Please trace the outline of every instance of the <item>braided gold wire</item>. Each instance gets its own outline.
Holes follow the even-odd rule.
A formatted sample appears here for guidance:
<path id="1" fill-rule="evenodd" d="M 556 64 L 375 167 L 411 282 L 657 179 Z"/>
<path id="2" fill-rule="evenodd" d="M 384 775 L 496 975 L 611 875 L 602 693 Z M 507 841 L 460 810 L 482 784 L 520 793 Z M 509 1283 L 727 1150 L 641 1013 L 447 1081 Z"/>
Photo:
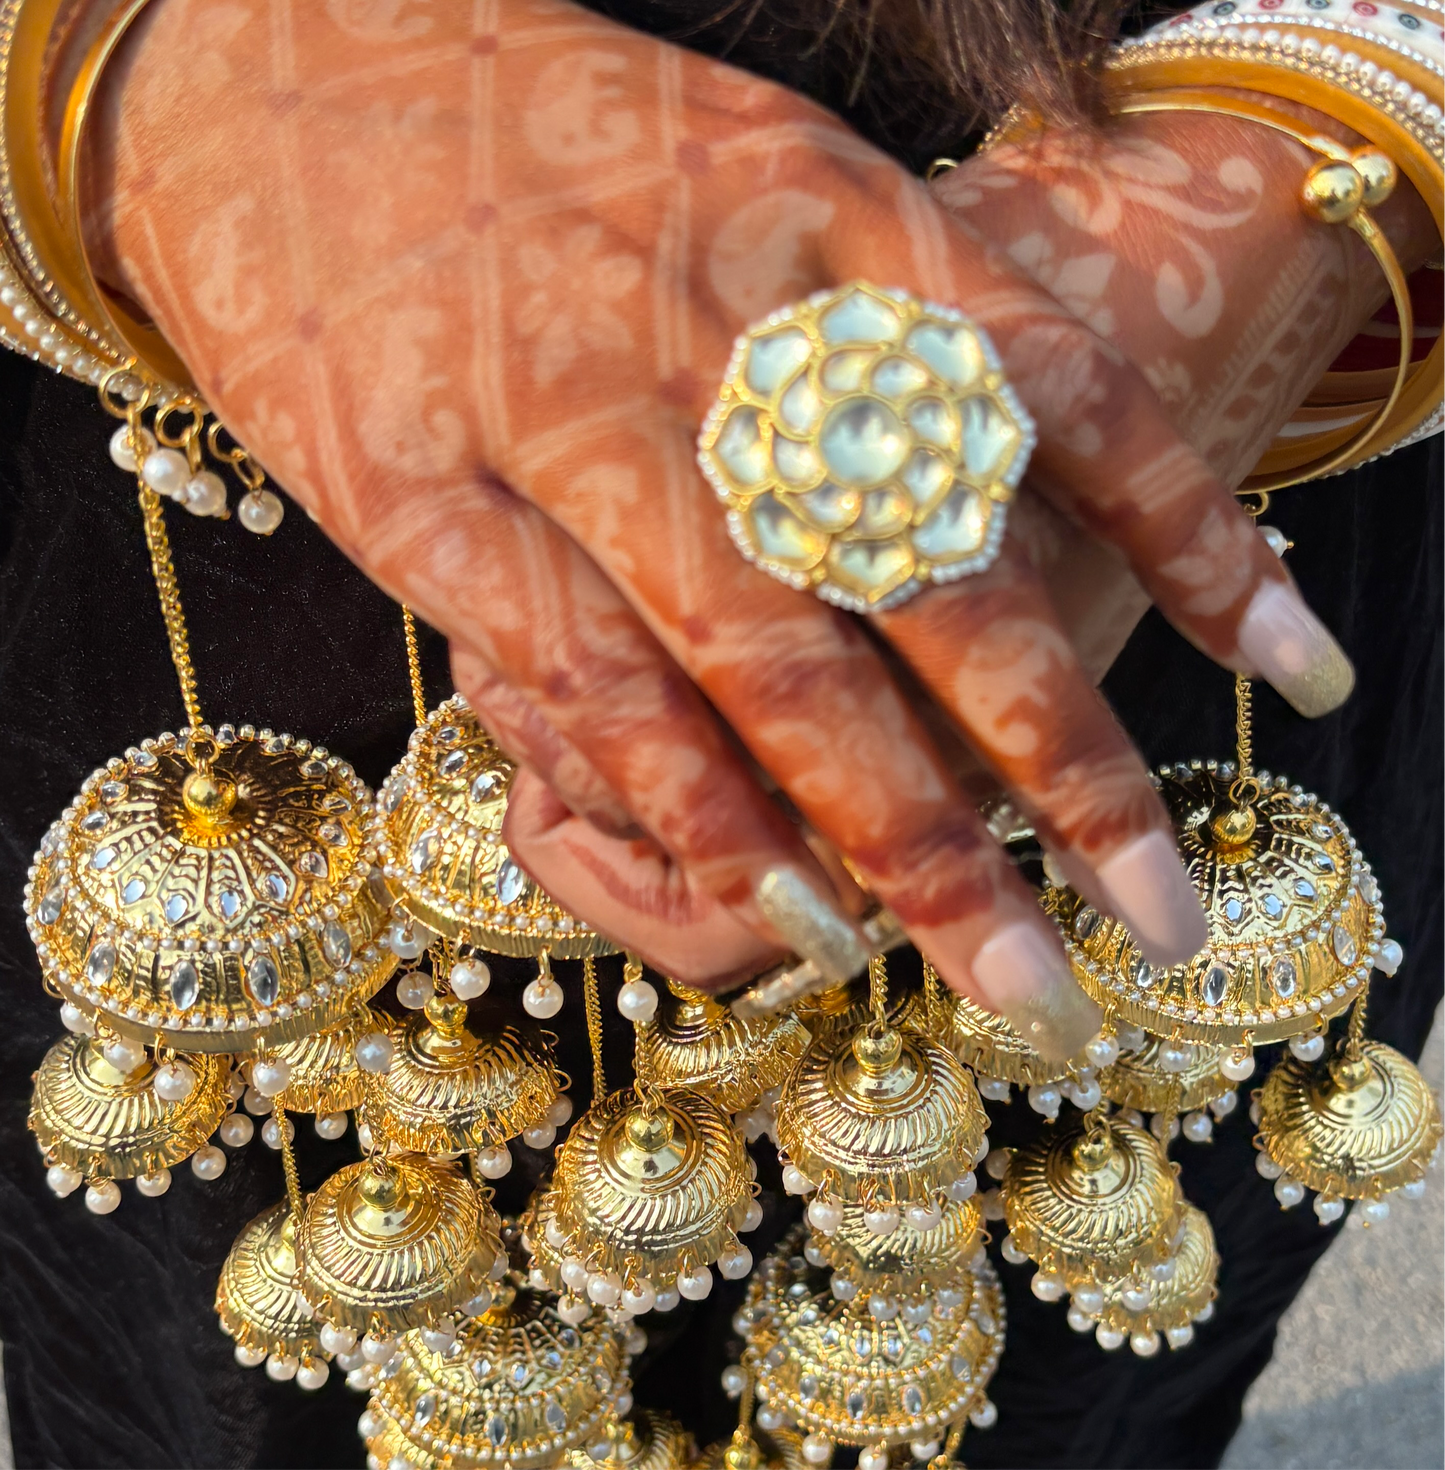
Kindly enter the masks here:
<path id="1" fill-rule="evenodd" d="M 142 484 L 138 493 L 152 569 L 168 638 L 172 660 L 177 673 L 188 723 L 192 730 L 198 730 L 203 723 L 197 692 L 197 680 L 190 653 L 188 629 L 185 620 L 160 497 Z"/>
<path id="2" fill-rule="evenodd" d="M 421 667 L 415 616 L 408 607 L 402 606 L 402 613 L 407 654 L 409 677 L 413 701 L 415 720 L 418 726 L 425 725 L 427 718 L 427 707 Z"/>
<path id="3" fill-rule="evenodd" d="M 602 1050 L 602 1028 L 598 979 L 594 957 L 588 955 L 583 962 L 584 1004 L 592 1063 L 592 1100 L 594 1105 L 606 1097 L 607 1092 Z"/>

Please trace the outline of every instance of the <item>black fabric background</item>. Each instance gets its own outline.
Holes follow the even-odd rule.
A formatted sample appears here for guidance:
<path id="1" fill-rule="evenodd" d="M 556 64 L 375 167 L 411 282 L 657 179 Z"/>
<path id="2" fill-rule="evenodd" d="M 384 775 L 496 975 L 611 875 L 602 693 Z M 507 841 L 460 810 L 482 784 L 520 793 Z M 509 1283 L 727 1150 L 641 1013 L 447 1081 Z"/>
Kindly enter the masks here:
<path id="1" fill-rule="evenodd" d="M 87 390 L 0 352 L 0 991 L 7 1023 L 0 1032 L 0 1336 L 17 1466 L 351 1467 L 365 1458 L 353 1425 L 365 1402 L 344 1388 L 339 1373 L 315 1396 L 237 1367 L 210 1310 L 217 1272 L 235 1233 L 284 1191 L 278 1157 L 256 1139 L 212 1185 L 181 1169 L 163 1200 L 145 1201 L 126 1186 L 121 1209 L 103 1220 L 49 1194 L 25 1120 L 31 1072 L 61 1029 L 40 982 L 19 907 L 26 866 L 44 830 L 94 764 L 182 718 L 133 496 L 104 451 L 112 426 Z M 1345 815 L 1382 881 L 1390 932 L 1406 946 L 1407 966 L 1372 995 L 1371 1031 L 1417 1056 L 1441 993 L 1441 440 L 1436 439 L 1351 475 L 1282 496 L 1269 518 L 1299 543 L 1289 560 L 1307 595 L 1355 658 L 1360 686 L 1345 710 L 1310 725 L 1264 688 L 1257 696 L 1257 761 L 1308 785 Z M 1148 1361 L 1103 1352 L 1027 1291 L 1028 1270 L 1001 1263 L 1010 1317 L 1005 1355 L 991 1392 L 1001 1411 L 997 1428 L 966 1434 L 962 1453 L 971 1467 L 1190 1467 L 1216 1464 L 1236 1427 L 1244 1391 L 1269 1358 L 1277 1319 L 1332 1236 L 1305 1207 L 1285 1215 L 1257 1174 L 1242 1106 L 1206 1147 L 1175 1145 L 1190 1198 L 1209 1212 L 1223 1260 L 1218 1311 L 1189 1350 Z M 170 528 L 207 717 L 301 733 L 342 753 L 375 786 L 402 751 L 412 723 L 397 612 L 294 507 L 274 539 L 173 513 Z M 718 54 L 842 108 L 853 124 L 914 166 L 965 146 L 940 99 L 921 91 L 909 109 L 864 90 L 851 107 L 853 57 L 780 24 L 768 6 L 714 7 L 691 0 L 589 0 L 619 20 Z M 1232 682 L 1151 615 L 1137 632 L 1106 684 L 1124 722 L 1151 762 L 1232 753 Z M 651 1346 L 635 1366 L 637 1399 L 678 1413 L 706 1444 L 735 1422 L 717 1378 L 738 1347 L 728 1321 L 743 1291 L 719 1286 L 707 1303 L 646 1320 Z M 758 1151 L 766 1219 L 749 1243 L 759 1256 L 797 1218 L 767 1148 Z M 323 1145 L 301 1119 L 297 1147 L 307 1188 L 354 1155 L 354 1137 Z M 589 1075 L 576 988 L 558 1021 L 563 1064 L 575 1079 Z M 521 1147 L 498 1204 L 518 1209 L 546 1162 Z M 991 1110 L 995 1143 L 1019 1142 L 1039 1120 L 1018 1100 Z M 526 964 L 501 961 L 489 999 L 516 1021 Z M 629 1031 L 605 997 L 610 1076 L 625 1074 Z M 448 689 L 444 647 L 433 637 L 425 649 L 433 701 Z"/>

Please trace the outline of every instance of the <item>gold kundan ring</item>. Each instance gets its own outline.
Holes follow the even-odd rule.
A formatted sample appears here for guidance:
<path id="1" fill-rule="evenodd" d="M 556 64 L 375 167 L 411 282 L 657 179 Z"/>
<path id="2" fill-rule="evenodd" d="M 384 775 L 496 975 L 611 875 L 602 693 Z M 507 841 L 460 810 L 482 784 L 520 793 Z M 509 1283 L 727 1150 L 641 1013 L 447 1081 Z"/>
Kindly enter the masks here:
<path id="1" fill-rule="evenodd" d="M 1007 381 L 987 333 L 956 310 L 861 281 L 819 293 L 772 313 L 738 337 L 722 386 L 698 437 L 698 464 L 726 507 L 731 538 L 744 557 L 781 581 L 850 611 L 871 612 L 900 605 L 929 584 L 952 582 L 989 567 L 1001 544 L 1007 510 L 1036 441 L 1034 424 Z"/>

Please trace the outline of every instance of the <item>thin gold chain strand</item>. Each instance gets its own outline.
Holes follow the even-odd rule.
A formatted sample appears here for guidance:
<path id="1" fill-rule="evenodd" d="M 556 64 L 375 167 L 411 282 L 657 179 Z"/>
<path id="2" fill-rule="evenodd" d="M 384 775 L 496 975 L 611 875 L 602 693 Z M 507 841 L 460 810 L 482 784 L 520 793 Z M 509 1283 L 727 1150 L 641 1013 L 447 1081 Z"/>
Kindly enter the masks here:
<path id="1" fill-rule="evenodd" d="M 1238 674 L 1235 680 L 1237 760 L 1239 777 L 1244 780 L 1252 779 L 1252 715 L 1251 680 Z"/>
<path id="2" fill-rule="evenodd" d="M 277 1126 L 290 1211 L 295 1222 L 299 1226 L 304 1210 L 304 1202 L 292 1142 L 290 1137 L 285 1109 L 277 1100 L 273 1103 L 272 1116 Z"/>
<path id="3" fill-rule="evenodd" d="M 408 663 L 408 669 L 414 708 L 415 721 L 418 726 L 424 725 L 427 718 L 427 707 L 421 667 L 415 616 L 408 607 L 402 606 L 402 612 Z"/>
<path id="4" fill-rule="evenodd" d="M 887 978 L 886 963 L 883 955 L 875 955 L 869 959 L 870 1007 L 874 1021 L 885 1021 L 887 1008 Z"/>
<path id="5" fill-rule="evenodd" d="M 190 654 L 188 635 L 160 497 L 153 491 L 142 485 L 138 493 L 154 579 L 188 722 L 192 730 L 200 730 L 203 721 L 197 694 L 197 680 Z"/>
<path id="6" fill-rule="evenodd" d="M 925 1005 L 925 1012 L 931 1023 L 937 1019 L 940 1003 L 940 979 L 936 970 L 930 961 L 923 959 L 923 974 Z"/>
<path id="7" fill-rule="evenodd" d="M 583 962 L 584 1004 L 592 1063 L 592 1107 L 598 1105 L 607 1095 L 602 1049 L 602 1026 L 598 980 L 595 959 L 588 955 Z"/>

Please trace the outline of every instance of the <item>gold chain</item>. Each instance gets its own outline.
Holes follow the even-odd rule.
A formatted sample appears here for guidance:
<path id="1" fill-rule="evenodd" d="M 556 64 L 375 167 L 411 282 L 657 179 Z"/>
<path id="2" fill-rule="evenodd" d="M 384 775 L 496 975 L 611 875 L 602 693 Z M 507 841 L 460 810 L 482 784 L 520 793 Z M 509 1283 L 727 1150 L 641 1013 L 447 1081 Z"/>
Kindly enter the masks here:
<path id="1" fill-rule="evenodd" d="M 1253 779 L 1252 760 L 1252 692 L 1251 681 L 1245 676 L 1235 675 L 1237 760 L 1239 777 L 1243 780 Z"/>
<path id="2" fill-rule="evenodd" d="M 937 1019 L 941 1001 L 940 988 L 940 977 L 931 962 L 925 958 L 923 962 L 923 983 L 925 1002 L 925 1011 L 931 1026 Z"/>
<path id="3" fill-rule="evenodd" d="M 597 971 L 594 957 L 588 955 L 583 962 L 584 1005 L 592 1062 L 592 1106 L 597 1106 L 606 1096 L 606 1084 L 602 1050 L 602 1025 Z"/>
<path id="4" fill-rule="evenodd" d="M 204 722 L 197 697 L 197 680 L 190 653 L 188 629 L 185 620 L 160 497 L 153 491 L 141 484 L 138 495 L 153 572 L 174 666 L 178 676 L 182 699 L 190 729 L 199 730 Z"/>
<path id="5" fill-rule="evenodd" d="M 403 606 L 402 612 L 408 663 L 408 667 L 416 724 L 420 726 L 425 724 L 427 717 L 427 705 L 421 667 L 415 617 L 409 607 Z"/>
<path id="6" fill-rule="evenodd" d="M 874 1021 L 882 1022 L 886 1019 L 887 1003 L 887 975 L 885 958 L 880 954 L 870 957 L 869 964 L 870 1006 Z"/>
<path id="7" fill-rule="evenodd" d="M 277 1126 L 290 1211 L 295 1222 L 299 1226 L 304 1210 L 304 1202 L 301 1190 L 298 1171 L 284 1107 L 277 1101 L 273 1101 L 272 1117 Z"/>

